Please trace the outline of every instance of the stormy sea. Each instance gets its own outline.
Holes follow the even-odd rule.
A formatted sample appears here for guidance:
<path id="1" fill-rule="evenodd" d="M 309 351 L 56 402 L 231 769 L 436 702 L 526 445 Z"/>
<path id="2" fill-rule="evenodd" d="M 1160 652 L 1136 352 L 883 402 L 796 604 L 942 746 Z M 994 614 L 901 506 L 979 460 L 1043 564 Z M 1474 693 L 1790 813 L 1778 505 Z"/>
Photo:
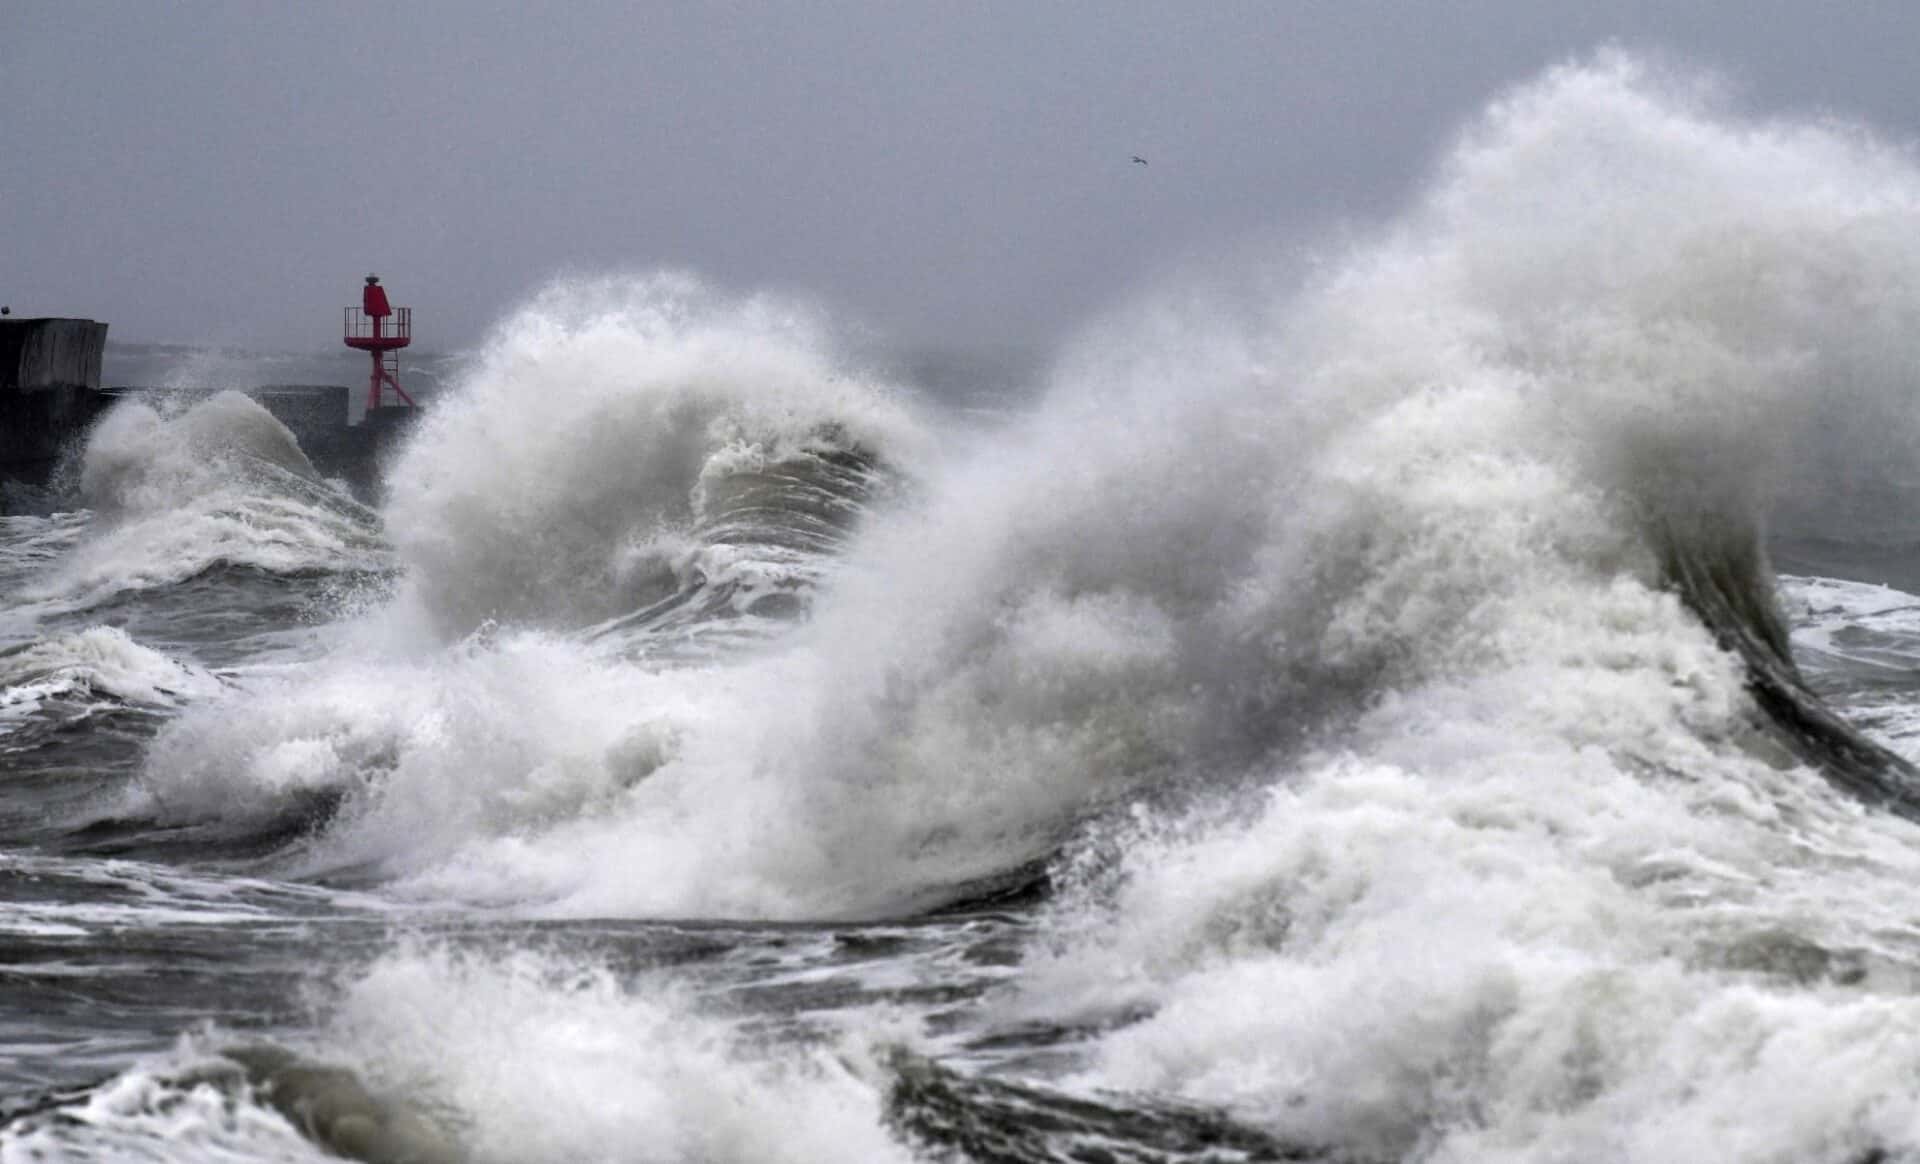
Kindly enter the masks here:
<path id="1" fill-rule="evenodd" d="M 537 291 L 465 355 L 369 497 L 323 478 L 280 422 L 236 392 L 122 401 L 76 446 L 56 483 L 0 519 L 0 1161 L 1283 1161 L 1886 1162 L 1920 1152 L 1920 169 L 1911 150 L 1839 119 L 1752 117 L 1706 84 L 1611 54 L 1551 71 L 1495 100 L 1446 144 L 1400 214 L 1151 280 L 1044 355 L 1016 391 L 949 369 L 938 390 L 880 359 L 855 328 L 797 297 L 727 291 L 680 272 L 564 279 Z"/>

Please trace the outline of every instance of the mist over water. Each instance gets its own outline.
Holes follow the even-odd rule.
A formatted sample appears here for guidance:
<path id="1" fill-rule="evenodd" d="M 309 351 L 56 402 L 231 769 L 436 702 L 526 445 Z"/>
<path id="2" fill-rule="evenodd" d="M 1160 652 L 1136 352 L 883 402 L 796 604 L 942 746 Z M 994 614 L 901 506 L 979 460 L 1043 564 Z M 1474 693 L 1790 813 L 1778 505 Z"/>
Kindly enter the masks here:
<path id="1" fill-rule="evenodd" d="M 1920 1155 L 1920 935 L 1903 904 L 1920 873 L 1909 757 L 1918 757 L 1908 596 L 1835 580 L 1798 580 L 1776 601 L 1769 539 L 1815 571 L 1895 557 L 1897 526 L 1876 505 L 1911 505 L 1911 370 L 1920 366 L 1920 166 L 1858 126 L 1744 118 L 1706 83 L 1607 52 L 1511 90 L 1467 126 L 1404 214 L 1315 255 L 1142 293 L 1065 343 L 1030 404 L 982 419 L 895 384 L 814 309 L 774 296 L 730 296 L 684 274 L 557 281 L 502 324 L 410 439 L 377 517 L 328 498 L 276 421 L 235 395 L 172 418 L 122 408 L 95 432 L 82 472 L 88 519 L 9 519 L 0 567 L 36 621 L 0 657 L 0 748 L 44 758 L 3 733 L 53 707 L 140 713 L 127 778 L 67 812 L 74 832 L 183 864 L 207 886 L 120 871 L 195 920 L 215 901 L 334 920 L 431 918 L 444 931 L 378 935 L 315 986 L 298 1050 L 354 1074 L 322 1079 L 341 1117 L 289 1131 L 294 1074 L 205 1032 L 77 1099 L 52 1101 L 0 1130 L 7 1150 L 89 1143 L 167 1158 L 164 1110 L 246 1156 L 368 1140 L 493 1159 L 1072 1158 L 1073 1151 L 1341 1160 L 1875 1160 Z M 236 595 L 307 585 L 309 637 L 264 647 L 177 631 L 164 650 L 86 614 L 129 593 L 180 594 L 210 578 Z"/>

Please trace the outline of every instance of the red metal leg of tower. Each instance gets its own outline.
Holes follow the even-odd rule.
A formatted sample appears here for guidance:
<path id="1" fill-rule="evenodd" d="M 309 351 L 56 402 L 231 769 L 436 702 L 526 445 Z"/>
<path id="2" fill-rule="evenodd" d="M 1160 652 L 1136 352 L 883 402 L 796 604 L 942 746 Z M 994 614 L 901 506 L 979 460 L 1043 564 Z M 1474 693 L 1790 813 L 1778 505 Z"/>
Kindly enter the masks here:
<path id="1" fill-rule="evenodd" d="M 369 411 L 381 408 L 382 382 L 391 387 L 410 408 L 416 404 L 399 384 L 396 377 L 385 366 L 386 353 L 376 349 L 370 352 L 372 366 L 367 407 Z"/>
<path id="2" fill-rule="evenodd" d="M 390 373 L 385 373 L 385 380 L 409 407 L 416 407 L 415 403 L 410 396 L 399 384 L 396 378 Z"/>

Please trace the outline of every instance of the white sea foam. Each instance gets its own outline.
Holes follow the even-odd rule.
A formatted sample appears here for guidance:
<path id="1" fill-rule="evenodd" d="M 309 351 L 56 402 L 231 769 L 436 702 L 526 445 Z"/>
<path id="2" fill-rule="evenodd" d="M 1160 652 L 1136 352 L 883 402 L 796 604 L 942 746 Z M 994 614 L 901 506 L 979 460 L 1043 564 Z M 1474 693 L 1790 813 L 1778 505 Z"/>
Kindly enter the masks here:
<path id="1" fill-rule="evenodd" d="M 1920 343 L 1920 179 L 1911 159 L 1862 133 L 1822 123 L 1753 123 L 1616 53 L 1558 70 L 1499 101 L 1455 146 L 1432 190 L 1392 227 L 1328 261 L 1297 291 L 1251 304 L 1221 292 L 1148 299 L 1092 330 L 1063 360 L 1038 411 L 959 462 L 902 456 L 919 478 L 912 503 L 871 515 L 807 623 L 752 657 L 672 670 L 637 663 L 555 631 L 623 613 L 622 566 L 672 544 L 716 435 L 766 445 L 840 423 L 885 453 L 912 447 L 912 428 L 763 302 L 730 303 L 671 279 L 559 288 L 506 329 L 461 399 L 430 421 L 395 477 L 394 536 L 412 570 L 408 602 L 385 617 L 417 625 L 406 649 L 352 655 L 264 684 L 218 714 L 190 711 L 155 745 L 149 786 L 176 812 L 225 813 L 293 790 L 344 788 L 349 804 L 304 857 L 325 867 L 371 863 L 399 892 L 564 914 L 850 916 L 911 908 L 1069 840 L 1064 889 L 1006 1003 L 1014 1017 L 1148 1013 L 1090 1047 L 1083 1083 L 1168 1092 L 1229 1108 L 1239 1119 L 1364 1158 L 1661 1160 L 1861 1157 L 1872 1147 L 1920 1153 L 1920 934 L 1902 904 L 1920 879 L 1920 831 L 1848 800 L 1786 750 L 1755 704 L 1740 661 L 1668 587 L 1676 556 L 1711 568 L 1757 535 L 1764 501 L 1801 485 L 1831 452 L 1820 435 L 1831 415 L 1876 417 L 1884 432 L 1911 435 L 1886 401 L 1903 396 Z M 369 1040 L 418 1010 L 423 1048 L 462 1047 L 452 1089 L 496 1122 L 481 1140 L 534 1153 L 562 1149 L 491 1072 L 501 1047 L 478 1014 L 506 1016 L 505 1037 L 593 1062 L 649 1096 L 646 1121 L 683 1152 L 726 1155 L 669 1111 L 674 1094 L 624 1051 L 564 1033 L 613 1029 L 655 1043 L 723 1091 L 774 1070 L 760 1119 L 781 1119 L 796 1095 L 828 1094 L 832 1127 L 867 1126 L 867 1100 L 808 1069 L 750 1067 L 601 978 L 558 989 L 541 976 L 404 956 L 368 979 L 346 1013 Z M 1097 810 L 1138 800 L 1137 824 L 1088 824 Z M 483 633 L 443 646 L 493 616 L 546 629 Z"/>
<path id="2" fill-rule="evenodd" d="M 138 643 L 117 627 L 96 626 L 0 653 L 0 737 L 50 699 L 87 700 L 99 698 L 172 708 L 187 699 L 212 697 L 222 690 L 220 679 L 200 668 L 175 660 Z"/>
<path id="3" fill-rule="evenodd" d="M 379 569 L 386 563 L 371 513 L 319 480 L 289 431 L 259 405 L 237 392 L 227 390 L 165 417 L 145 403 L 124 400 L 104 416 L 90 433 L 81 472 L 81 497 L 96 514 L 87 534 L 63 559 L 38 573 L 22 589 L 23 597 L 46 609 L 86 607 L 121 593 L 183 581 L 221 563 L 278 573 Z"/>
<path id="4" fill-rule="evenodd" d="M 379 898 L 344 891 L 228 874 L 202 873 L 139 861 L 21 854 L 0 856 L 0 876 L 10 883 L 9 910 L 0 920 L 0 933 L 82 936 L 163 932 L 184 927 L 221 927 L 284 921 L 288 912 L 318 912 L 323 906 L 341 914 L 376 910 L 391 914 L 391 904 Z M 81 974 L 99 974 L 110 964 L 96 960 Z M 48 962 L 33 961 L 31 975 L 48 974 Z"/>
<path id="5" fill-rule="evenodd" d="M 0 1163 L 19 1164 L 49 1160 L 108 1160 L 157 1164 L 184 1159 L 212 1162 L 277 1161 L 288 1164 L 321 1163 L 340 1159 L 306 1138 L 283 1116 L 232 1086 L 192 1078 L 209 1067 L 208 1053 L 193 1046 L 127 1071 L 57 1112 L 23 1118 L 0 1128 Z M 214 1068 L 232 1074 L 231 1064 Z"/>
<path id="6" fill-rule="evenodd" d="M 40 632 L 38 606 L 19 597 L 35 578 L 67 554 L 85 535 L 89 516 L 85 512 L 40 516 L 0 517 L 0 600 L 0 646 L 33 640 Z"/>
<path id="7" fill-rule="evenodd" d="M 882 1130 L 880 1077 L 865 1060 L 865 1041 L 850 1034 L 843 1046 L 769 1047 L 734 1021 L 709 1015 L 696 995 L 660 975 L 623 978 L 577 958 L 523 952 L 495 958 L 403 947 L 349 982 L 323 1035 L 329 1049 L 357 1063 L 380 1090 L 429 1103 L 447 1114 L 470 1158 L 486 1161 L 564 1161 L 610 1158 L 644 1161 L 904 1161 L 914 1158 Z"/>
<path id="8" fill-rule="evenodd" d="M 683 275 L 563 281 L 548 288 L 497 330 L 458 389 L 434 408 L 391 475 L 387 527 L 408 569 L 412 597 L 435 623 L 458 637 L 487 619 L 576 627 L 633 610 L 646 580 L 632 577 L 633 549 L 685 530 L 699 519 L 705 482 L 727 465 L 777 459 L 820 439 L 825 425 L 845 441 L 909 466 L 919 457 L 922 437 L 892 391 L 837 358 L 826 325 L 806 306 L 769 296 L 734 300 Z"/>
<path id="9" fill-rule="evenodd" d="M 1758 735 L 1741 668 L 1671 596 L 1660 592 L 1645 523 L 1690 535 L 1750 521 L 1747 502 L 1797 475 L 1824 411 L 1883 403 L 1909 365 L 1920 177 L 1901 155 L 1843 128 L 1736 122 L 1615 55 L 1517 90 L 1479 122 L 1404 228 L 1311 290 L 1299 314 L 1305 378 L 1343 420 L 1297 463 L 1235 613 L 1286 670 L 1368 686 L 1361 715 L 1274 771 L 1274 787 L 1240 807 L 1122 830 L 1057 906 L 1013 1011 L 1153 1014 L 1100 1040 L 1085 1083 L 1160 1091 L 1218 1104 L 1289 1139 L 1384 1158 L 1443 1160 L 1842 1159 L 1917 1150 L 1920 933 L 1897 905 L 1920 879 L 1913 826 L 1852 804 Z"/>
<path id="10" fill-rule="evenodd" d="M 1794 644 L 1803 666 L 1868 668 L 1896 678 L 1920 672 L 1920 597 L 1888 586 L 1819 578 L 1783 578 L 1781 599 L 1795 619 Z"/>
<path id="11" fill-rule="evenodd" d="M 352 794 L 347 817 L 310 857 L 320 869 L 367 862 L 398 875 L 427 868 L 463 846 L 497 838 L 503 843 L 613 811 L 671 750 L 682 717 L 697 718 L 697 704 L 683 683 L 595 658 L 577 644 L 530 631 L 466 644 L 423 661 L 336 658 L 315 667 L 253 677 L 238 704 L 189 710 L 151 748 L 139 797 L 148 809 L 187 819 L 276 815 L 288 798 L 332 790 Z M 482 900 L 537 898 L 544 886 L 531 879 L 508 891 L 475 884 L 467 895 Z"/>
<path id="12" fill-rule="evenodd" d="M 1793 623 L 1792 642 L 1802 671 L 1826 691 L 1828 702 L 1864 733 L 1913 763 L 1920 764 L 1920 703 L 1912 698 L 1912 681 L 1920 675 L 1920 597 L 1883 585 L 1822 578 L 1782 577 L 1781 600 Z"/>
<path id="13" fill-rule="evenodd" d="M 1913 340 L 1880 303 L 1920 260 L 1896 228 L 1916 205 L 1912 173 L 1870 141 L 1811 127 L 1731 128 L 1613 58 L 1513 95 L 1462 141 L 1433 195 L 1395 230 L 1327 267 L 1303 295 L 1266 303 L 1150 302 L 1089 335 L 1063 363 L 1047 405 L 966 464 L 919 464 L 924 499 L 908 512 L 879 515 L 785 653 L 663 683 L 556 640 L 428 657 L 375 675 L 353 662 L 266 696 L 274 713 L 184 724 L 156 749 L 157 779 L 278 786 L 311 766 L 285 758 L 268 722 L 286 722 L 327 783 L 357 772 L 377 791 L 336 842 L 374 834 L 421 888 L 498 900 L 512 884 L 569 912 L 784 914 L 877 912 L 1047 848 L 1088 807 L 1155 787 L 1239 778 L 1334 715 L 1464 672 L 1506 692 L 1578 690 L 1511 728 L 1679 767 L 1752 734 L 1738 670 L 1660 583 L 1646 520 L 1741 524 L 1814 415 L 1812 387 L 1837 378 L 1871 395 Z M 443 629 L 465 630 L 487 615 L 568 623 L 623 610 L 623 568 L 691 518 L 698 476 L 717 443 L 788 440 L 832 422 L 885 450 L 912 444 L 884 396 L 834 371 L 815 327 L 770 301 L 731 302 L 675 278 L 557 287 L 503 328 L 472 380 L 427 425 L 399 469 L 390 516 L 416 602 Z M 545 710 L 504 748 L 492 723 L 515 705 Z M 528 812 L 453 811 L 422 832 L 429 805 L 526 802 Z M 350 688 L 363 710 L 326 709 Z M 626 757 L 643 734 L 644 779 Z M 549 802 L 553 780 L 581 793 Z"/>
<path id="14" fill-rule="evenodd" d="M 772 1050 L 738 1021 L 711 1015 L 686 987 L 654 974 L 625 979 L 582 959 L 521 953 L 492 958 L 407 945 L 347 977 L 307 1057 L 289 1071 L 240 1073 L 239 1063 L 270 1063 L 238 1037 L 215 1030 L 198 1033 L 63 1107 L 55 1118 L 31 1117 L 0 1130 L 0 1161 L 58 1158 L 276 1160 L 336 1159 L 316 1143 L 361 1114 L 369 1158 L 491 1162 L 660 1161 L 901 1162 L 916 1159 L 884 1129 L 880 1111 L 885 1076 L 867 1057 L 873 1037 L 892 1033 L 880 1022 L 866 1035 L 850 1030 L 836 1043 Z"/>

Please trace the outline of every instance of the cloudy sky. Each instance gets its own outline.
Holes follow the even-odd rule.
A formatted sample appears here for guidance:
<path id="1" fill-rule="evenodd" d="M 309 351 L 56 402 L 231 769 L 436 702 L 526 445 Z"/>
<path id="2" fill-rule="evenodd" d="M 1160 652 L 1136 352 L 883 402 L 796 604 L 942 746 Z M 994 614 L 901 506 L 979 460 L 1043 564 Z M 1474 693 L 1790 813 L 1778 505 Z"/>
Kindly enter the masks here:
<path id="1" fill-rule="evenodd" d="M 1897 3 L 1320 2 L 702 3 L 515 5 L 448 0 L 380 3 L 0 3 L 0 297 L 18 314 L 75 314 L 111 321 L 114 339 L 325 349 L 365 273 L 377 269 L 435 347 L 465 346 L 543 282 L 561 273 L 690 268 L 729 288 L 798 290 L 902 342 L 1040 345 L 1191 257 L 1388 213 L 1411 195 L 1454 129 L 1500 91 L 1612 41 L 1725 73 L 1750 109 L 1859 118 L 1897 141 L 1920 136 L 1920 9 Z"/>

